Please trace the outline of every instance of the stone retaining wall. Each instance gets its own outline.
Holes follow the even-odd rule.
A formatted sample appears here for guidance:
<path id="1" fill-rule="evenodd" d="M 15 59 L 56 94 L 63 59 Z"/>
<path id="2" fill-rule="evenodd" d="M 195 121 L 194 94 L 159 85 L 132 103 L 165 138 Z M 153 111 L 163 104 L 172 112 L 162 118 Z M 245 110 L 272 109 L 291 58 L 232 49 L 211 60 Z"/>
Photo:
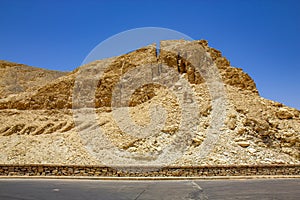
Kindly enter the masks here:
<path id="1" fill-rule="evenodd" d="M 266 175 L 300 175 L 300 165 L 259 165 L 227 166 L 207 166 L 177 167 L 149 168 L 150 167 L 115 167 L 115 168 L 103 166 L 79 166 L 71 165 L 73 166 L 55 165 L 8 165 L 2 164 L 0 167 L 0 176 L 87 176 L 110 177 L 193 177 L 216 176 L 243 176 Z"/>

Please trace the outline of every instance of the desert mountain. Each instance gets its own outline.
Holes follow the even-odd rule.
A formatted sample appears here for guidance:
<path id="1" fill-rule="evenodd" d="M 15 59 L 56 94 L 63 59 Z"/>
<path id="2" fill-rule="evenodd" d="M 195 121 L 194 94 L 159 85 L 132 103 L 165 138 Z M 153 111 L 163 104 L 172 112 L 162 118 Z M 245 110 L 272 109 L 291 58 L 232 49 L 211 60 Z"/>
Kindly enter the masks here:
<path id="1" fill-rule="evenodd" d="M 229 61 L 218 50 L 211 48 L 205 40 L 193 41 L 174 40 L 170 41 L 161 41 L 159 53 L 153 44 L 127 54 L 112 58 L 96 61 L 80 67 L 71 73 L 55 72 L 3 61 L 0 62 L 0 145 L 1 151 L 0 162 L 17 164 L 32 163 L 78 164 L 110 164 L 117 158 L 121 163 L 135 163 L 130 160 L 146 163 L 150 160 L 165 158 L 167 153 L 172 161 L 166 164 L 183 165 L 250 164 L 300 163 L 300 111 L 261 97 L 253 80 L 242 69 L 231 66 Z M 151 119 L 153 105 L 159 105 L 165 109 L 165 124 L 159 119 Z M 180 149 L 181 156 L 171 156 L 176 149 Z M 89 121 L 91 109 L 97 117 Z M 144 128 L 150 125 L 154 125 L 155 130 Z M 123 116 L 125 107 L 130 116 Z M 110 156 L 118 149 L 118 155 Z M 146 134 L 140 136 L 137 130 Z M 117 121 L 124 123 L 122 128 Z M 134 124 L 128 123 L 129 117 Z M 99 129 L 104 137 L 99 136 Z M 134 130 L 135 125 L 140 128 Z"/>

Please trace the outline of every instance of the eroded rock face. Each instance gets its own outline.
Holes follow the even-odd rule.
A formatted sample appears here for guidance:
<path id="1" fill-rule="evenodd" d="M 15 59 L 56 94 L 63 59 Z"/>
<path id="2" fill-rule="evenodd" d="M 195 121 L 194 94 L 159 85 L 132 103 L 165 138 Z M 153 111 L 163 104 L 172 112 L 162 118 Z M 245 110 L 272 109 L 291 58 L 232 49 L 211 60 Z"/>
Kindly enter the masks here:
<path id="1" fill-rule="evenodd" d="M 177 136 L 184 110 L 176 96 L 168 87 L 156 83 L 145 84 L 124 94 L 119 100 L 117 94 L 126 86 L 133 87 L 136 82 L 127 75 L 133 72 L 138 77 L 154 82 L 157 76 L 163 74 L 167 79 L 171 77 L 171 72 L 175 72 L 187 81 L 194 94 L 194 99 L 199 107 L 192 111 L 197 113 L 199 117 L 196 133 L 190 137 L 185 153 L 171 164 L 180 165 L 225 164 L 300 163 L 300 111 L 263 98 L 259 96 L 255 83 L 242 69 L 232 67 L 227 59 L 218 50 L 211 48 L 205 40 L 193 41 L 173 40 L 171 41 L 161 41 L 159 56 L 153 44 L 130 53 L 113 58 L 92 62 L 77 69 L 70 73 L 48 71 L 8 62 L 0 62 L 0 102 L 0 149 L 4 153 L 0 155 L 0 163 L 48 163 L 71 164 L 104 164 L 90 154 L 78 132 L 82 130 L 93 131 L 98 126 L 102 128 L 103 132 L 113 145 L 125 152 L 139 154 L 151 153 L 159 155 Z M 226 99 L 222 106 L 226 107 L 226 118 L 222 127 L 218 131 L 218 136 L 213 147 L 205 157 L 198 156 L 203 148 L 204 141 L 208 138 L 207 133 L 211 126 L 213 116 L 212 94 L 209 88 L 206 69 L 211 65 L 215 66 L 225 89 Z M 151 122 L 150 113 L 151 107 L 158 104 L 164 107 L 167 113 L 165 123 L 159 132 L 146 137 L 140 138 L 125 132 L 118 125 L 114 118 L 112 104 L 117 108 L 129 107 L 130 118 L 138 125 L 145 126 Z M 83 104 L 85 109 L 96 108 L 98 124 L 85 121 L 74 122 L 72 107 L 79 110 Z M 74 96 L 79 91 L 82 97 L 79 102 L 74 102 Z M 188 57 L 189 53 L 196 50 L 197 54 L 192 58 Z M 174 88 L 179 89 L 183 86 L 174 81 Z M 139 71 L 140 67 L 145 67 L 150 73 Z M 121 102 L 121 98 L 129 98 L 129 102 Z M 203 71 L 199 71 L 195 64 L 201 66 Z M 77 78 L 85 72 L 84 79 Z M 117 100 L 119 104 L 114 104 L 111 100 Z M 105 70 L 101 70 L 100 66 L 105 66 Z M 13 81 L 17 75 L 19 81 Z M 193 101 L 188 97 L 184 97 L 189 101 Z"/>
<path id="2" fill-rule="evenodd" d="M 99 81 L 96 89 L 95 102 L 91 102 L 91 106 L 101 107 L 110 106 L 111 102 L 112 91 L 121 76 L 130 70 L 142 65 L 153 64 L 164 64 L 176 70 L 180 73 L 185 75 L 188 81 L 192 84 L 198 84 L 205 83 L 199 72 L 196 71 L 194 66 L 181 56 L 177 54 L 177 51 L 185 51 L 189 48 L 193 49 L 197 44 L 197 48 L 202 48 L 202 54 L 209 53 L 211 57 L 219 69 L 222 79 L 225 84 L 233 86 L 243 90 L 247 90 L 258 94 L 254 81 L 245 73 L 240 69 L 231 67 L 229 62 L 226 58 L 222 57 L 221 52 L 207 46 L 207 42 L 203 40 L 190 42 L 180 40 L 176 41 L 161 41 L 161 51 L 158 57 L 155 46 L 151 45 L 128 54 L 117 57 L 113 61 L 107 68 L 103 76 Z M 73 73 L 55 80 L 52 82 L 36 90 L 32 89 L 33 93 L 29 95 L 24 94 L 21 98 L 15 97 L 0 101 L 0 108 L 5 109 L 53 109 L 72 108 L 72 95 L 75 79 L 80 70 L 75 70 Z M 148 87 L 144 95 L 138 95 L 137 99 L 132 99 L 132 103 L 134 106 L 138 102 L 142 102 L 152 98 L 151 87 Z M 95 66 L 95 74 L 91 73 L 90 74 L 92 80 L 97 75 L 97 65 L 103 61 L 96 61 L 94 62 L 82 67 L 91 68 Z M 18 83 L 11 83 L 12 87 L 18 87 Z M 56 76 L 47 75 L 48 80 Z M 37 76 L 34 72 L 33 77 Z M 10 69 L 8 73 L 12 73 Z M 144 97 L 144 101 L 140 99 Z"/>

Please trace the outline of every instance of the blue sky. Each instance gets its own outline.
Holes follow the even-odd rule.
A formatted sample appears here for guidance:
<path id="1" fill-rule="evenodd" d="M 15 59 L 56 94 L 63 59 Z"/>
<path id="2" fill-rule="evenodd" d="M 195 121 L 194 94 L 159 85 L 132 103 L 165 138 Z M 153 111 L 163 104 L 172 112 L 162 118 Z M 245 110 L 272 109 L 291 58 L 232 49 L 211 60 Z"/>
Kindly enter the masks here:
<path id="1" fill-rule="evenodd" d="M 97 1 L 88 0 L 82 1 L 48 0 L 0 0 L 0 59 L 7 60 L 50 69 L 69 71 L 78 67 L 93 48 L 106 39 L 116 34 L 130 29 L 144 27 L 160 27 L 167 28 L 181 32 L 195 39 L 205 39 L 209 41 L 209 45 L 222 51 L 223 55 L 228 58 L 233 66 L 244 69 L 256 82 L 261 95 L 266 98 L 281 102 L 287 105 L 300 109 L 300 66 L 299 62 L 300 54 L 300 1 L 296 0 L 218 0 L 211 1 L 207 0 L 190 0 L 180 1 L 172 0 L 148 1 L 144 0 L 118 1 L 109 0 Z"/>

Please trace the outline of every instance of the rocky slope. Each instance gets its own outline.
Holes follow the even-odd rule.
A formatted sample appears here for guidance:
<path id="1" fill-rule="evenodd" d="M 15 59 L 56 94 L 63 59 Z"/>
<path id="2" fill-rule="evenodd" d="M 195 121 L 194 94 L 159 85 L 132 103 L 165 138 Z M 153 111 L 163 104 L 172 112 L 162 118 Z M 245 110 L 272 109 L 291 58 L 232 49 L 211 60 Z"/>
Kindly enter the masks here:
<path id="1" fill-rule="evenodd" d="M 161 164 L 160 158 L 170 159 L 165 164 L 177 165 L 254 164 L 289 163 L 300 163 L 300 111 L 260 97 L 253 80 L 241 69 L 230 66 L 230 62 L 217 50 L 209 47 L 205 40 L 193 41 L 173 40 L 175 41 L 161 41 L 159 55 L 154 44 L 118 57 L 98 61 L 82 66 L 68 74 L 53 72 L 11 64 L 1 64 L 0 91 L 1 96 L 0 103 L 0 163 L 45 163 L 68 164 L 115 164 L 123 164 L 142 163 Z M 159 118 L 151 119 L 154 104 L 165 108 L 165 123 Z M 185 87 L 191 88 L 181 93 L 175 93 L 176 89 L 180 90 Z M 123 108 L 129 108 L 128 115 L 124 115 Z M 185 105 L 194 105 L 198 105 L 189 110 Z M 178 150 L 181 156 L 173 155 Z M 15 73 L 19 78 L 16 82 Z M 136 125 L 138 129 L 131 129 Z M 197 116 L 196 120 L 191 116 Z"/>
<path id="2" fill-rule="evenodd" d="M 4 98 L 10 95 L 17 94 L 25 92 L 33 91 L 42 86 L 58 78 L 67 74 L 67 72 L 63 72 L 57 71 L 47 70 L 40 68 L 31 67 L 26 65 L 0 60 L 0 98 Z"/>

